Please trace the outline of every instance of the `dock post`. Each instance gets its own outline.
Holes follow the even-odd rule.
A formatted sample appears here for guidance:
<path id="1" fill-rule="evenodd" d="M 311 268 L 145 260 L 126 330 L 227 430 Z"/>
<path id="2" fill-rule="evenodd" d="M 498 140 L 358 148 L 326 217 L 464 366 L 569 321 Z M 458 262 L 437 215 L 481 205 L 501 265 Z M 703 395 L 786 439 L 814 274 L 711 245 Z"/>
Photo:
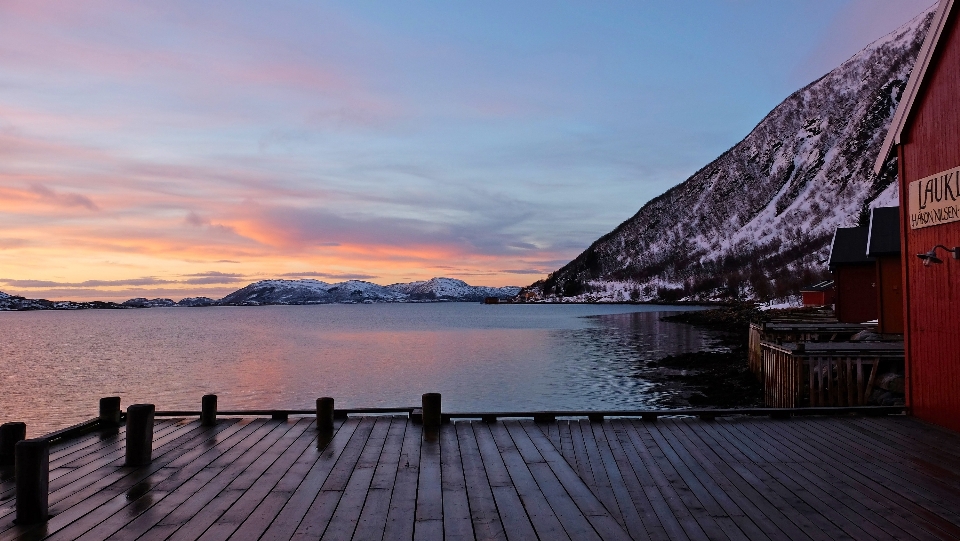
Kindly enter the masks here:
<path id="1" fill-rule="evenodd" d="M 127 407 L 126 432 L 126 466 L 141 466 L 148 465 L 152 459 L 152 446 L 155 406 L 151 404 L 135 404 Z"/>
<path id="2" fill-rule="evenodd" d="M 117 396 L 111 397 L 102 397 L 99 401 L 99 419 L 102 426 L 108 428 L 119 427 L 121 416 L 121 398 Z"/>
<path id="3" fill-rule="evenodd" d="M 14 466 L 15 462 L 15 447 L 18 442 L 25 439 L 26 431 L 26 425 L 22 422 L 10 422 L 0 425 L 0 467 L 5 467 Z"/>
<path id="4" fill-rule="evenodd" d="M 317 429 L 327 431 L 334 429 L 334 399 L 331 397 L 321 397 L 316 400 L 316 421 Z"/>
<path id="5" fill-rule="evenodd" d="M 442 421 L 441 408 L 441 393 L 426 393 L 422 395 L 422 421 L 424 427 L 439 427 Z"/>
<path id="6" fill-rule="evenodd" d="M 22 525 L 41 523 L 46 521 L 48 517 L 49 475 L 49 443 L 43 439 L 20 440 L 15 447 L 16 509 L 16 523 Z"/>
<path id="7" fill-rule="evenodd" d="M 217 395 L 213 394 L 209 394 L 202 397 L 201 412 L 200 420 L 201 426 L 215 426 L 217 422 Z"/>

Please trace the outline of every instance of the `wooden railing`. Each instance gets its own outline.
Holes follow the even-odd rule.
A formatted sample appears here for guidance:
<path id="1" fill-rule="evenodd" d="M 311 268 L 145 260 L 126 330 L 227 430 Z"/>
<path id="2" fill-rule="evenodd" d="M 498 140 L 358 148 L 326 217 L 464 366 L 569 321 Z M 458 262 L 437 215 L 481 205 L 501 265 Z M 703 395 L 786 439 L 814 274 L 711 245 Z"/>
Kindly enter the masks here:
<path id="1" fill-rule="evenodd" d="M 895 352 L 875 351 L 809 351 L 805 348 L 784 346 L 764 342 L 761 346 L 764 370 L 765 404 L 769 407 L 785 408 L 810 407 L 836 407 L 863 406 L 868 404 L 876 382 L 880 359 L 887 357 L 896 358 Z"/>

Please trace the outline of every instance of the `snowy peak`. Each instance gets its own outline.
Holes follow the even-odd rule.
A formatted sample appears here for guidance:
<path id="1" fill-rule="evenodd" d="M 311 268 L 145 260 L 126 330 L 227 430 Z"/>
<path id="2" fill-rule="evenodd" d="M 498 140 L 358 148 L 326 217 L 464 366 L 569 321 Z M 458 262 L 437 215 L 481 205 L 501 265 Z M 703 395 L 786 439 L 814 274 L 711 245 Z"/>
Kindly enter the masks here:
<path id="1" fill-rule="evenodd" d="M 768 298 L 796 292 L 800 286 L 824 276 L 827 244 L 837 226 L 854 226 L 867 215 L 868 208 L 895 198 L 896 165 L 892 160 L 878 177 L 873 171 L 874 162 L 933 16 L 931 9 L 864 49 L 826 75 L 792 94 L 771 111 L 743 140 L 682 183 L 644 205 L 637 214 L 600 239 L 570 263 L 528 289 L 544 299 L 572 298 L 576 300 L 701 300 L 728 297 Z"/>
<path id="2" fill-rule="evenodd" d="M 261 304 L 303 304 L 444 301 L 478 301 L 489 296 L 508 298 L 515 296 L 520 287 L 495 288 L 470 285 L 460 280 L 445 278 L 434 278 L 430 280 L 384 286 L 365 281 L 353 280 L 332 284 L 314 280 L 265 280 L 251 284 L 224 297 L 218 304 L 240 305 Z"/>

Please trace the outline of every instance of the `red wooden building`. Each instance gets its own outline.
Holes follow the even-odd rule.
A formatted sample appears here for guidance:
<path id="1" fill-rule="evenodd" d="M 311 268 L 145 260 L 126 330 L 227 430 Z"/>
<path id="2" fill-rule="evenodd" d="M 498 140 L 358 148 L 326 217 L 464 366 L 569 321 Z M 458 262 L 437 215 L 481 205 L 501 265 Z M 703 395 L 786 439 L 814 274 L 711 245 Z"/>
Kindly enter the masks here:
<path id="1" fill-rule="evenodd" d="M 878 174 L 891 153 L 897 156 L 900 194 L 902 263 L 905 326 L 906 380 L 907 405 L 917 417 L 960 431 L 960 263 L 949 250 L 960 245 L 960 9 L 954 0 L 941 0 L 875 166 Z M 933 250 L 935 258 L 925 255 Z"/>
<path id="2" fill-rule="evenodd" d="M 800 290 L 803 306 L 826 306 L 833 305 L 835 301 L 834 280 L 827 280 L 805 287 Z"/>
<path id="3" fill-rule="evenodd" d="M 875 287 L 876 270 L 875 260 L 867 255 L 868 227 L 855 227 L 853 228 L 837 228 L 832 242 L 829 266 L 834 278 L 835 300 L 835 312 L 837 320 L 844 323 L 861 323 L 877 319 L 877 295 Z"/>
<path id="4" fill-rule="evenodd" d="M 867 255 L 876 261 L 876 274 L 875 278 L 877 299 L 878 325 L 878 332 L 885 334 L 902 334 L 904 330 L 900 236 L 900 213 L 898 207 L 872 208 L 867 243 Z"/>

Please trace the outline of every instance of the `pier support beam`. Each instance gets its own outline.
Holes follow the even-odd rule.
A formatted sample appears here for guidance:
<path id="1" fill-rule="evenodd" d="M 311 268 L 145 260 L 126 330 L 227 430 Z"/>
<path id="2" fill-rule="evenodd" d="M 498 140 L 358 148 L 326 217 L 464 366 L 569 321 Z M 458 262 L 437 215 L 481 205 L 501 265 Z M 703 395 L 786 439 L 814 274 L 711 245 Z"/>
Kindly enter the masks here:
<path id="1" fill-rule="evenodd" d="M 211 394 L 202 396 L 201 413 L 200 420 L 201 426 L 215 426 L 217 422 L 217 395 Z"/>
<path id="2" fill-rule="evenodd" d="M 99 419 L 103 427 L 108 428 L 120 427 L 121 413 L 121 397 L 113 396 L 115 397 L 104 397 L 99 399 Z"/>
<path id="3" fill-rule="evenodd" d="M 49 443 L 43 439 L 20 440 L 15 447 L 16 505 L 16 523 L 22 525 L 41 523 L 46 521 L 48 517 L 49 475 Z"/>
<path id="4" fill-rule="evenodd" d="M 26 431 L 26 425 L 22 422 L 10 422 L 0 425 L 0 467 L 7 467 L 14 466 L 15 462 L 15 447 L 17 443 L 25 439 Z"/>
<path id="5" fill-rule="evenodd" d="M 135 404 L 127 407 L 126 432 L 126 465 L 134 467 L 148 465 L 152 459 L 152 445 L 155 409 L 154 404 Z"/>
<path id="6" fill-rule="evenodd" d="M 330 397 L 321 397 L 316 400 L 316 424 L 318 430 L 331 431 L 334 427 L 334 399 Z"/>
<path id="7" fill-rule="evenodd" d="M 441 408 L 441 393 L 427 393 L 422 395 L 422 421 L 424 427 L 439 427 L 442 421 Z"/>

